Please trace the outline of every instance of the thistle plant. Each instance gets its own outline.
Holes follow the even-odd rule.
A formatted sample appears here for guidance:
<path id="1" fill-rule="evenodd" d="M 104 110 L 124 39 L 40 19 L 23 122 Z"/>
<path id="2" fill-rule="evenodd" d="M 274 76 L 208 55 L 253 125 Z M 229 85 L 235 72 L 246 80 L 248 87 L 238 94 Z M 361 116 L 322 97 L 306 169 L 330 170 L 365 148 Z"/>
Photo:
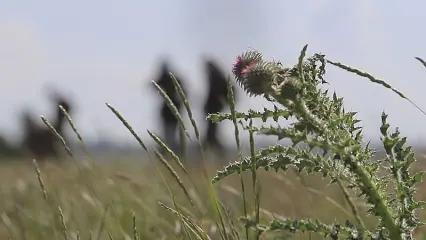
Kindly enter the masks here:
<path id="1" fill-rule="evenodd" d="M 93 161 L 91 175 L 75 161 L 81 186 L 88 189 L 78 188 L 64 187 L 45 180 L 35 159 L 36 178 L 42 191 L 37 193 L 45 203 L 37 203 L 31 195 L 16 194 L 12 192 L 7 196 L 8 189 L 0 189 L 13 204 L 1 214 L 0 219 L 12 239 L 83 239 L 84 234 L 89 239 L 132 239 L 166 239 L 223 239 L 230 240 L 251 239 L 286 238 L 295 233 L 315 233 L 331 239 L 413 239 L 415 230 L 423 224 L 418 218 L 416 211 L 422 208 L 423 203 L 414 199 L 416 184 L 422 181 L 423 172 L 414 172 L 411 166 L 416 160 L 410 146 L 406 146 L 407 137 L 402 137 L 398 129 L 391 131 L 386 113 L 382 112 L 380 132 L 385 155 L 382 160 L 363 138 L 363 131 L 355 112 L 345 112 L 342 97 L 321 88 L 325 83 L 326 65 L 331 64 L 388 88 L 424 112 L 408 98 L 385 82 L 357 69 L 328 60 L 320 53 L 307 58 L 305 45 L 295 66 L 289 68 L 276 61 L 266 61 L 258 51 L 250 51 L 238 56 L 233 71 L 236 81 L 249 96 L 262 97 L 273 103 L 274 107 L 260 111 L 239 112 L 235 109 L 232 82 L 228 83 L 228 99 L 230 103 L 230 113 L 210 114 L 207 119 L 216 122 L 229 120 L 233 123 L 239 161 L 227 165 L 210 180 L 200 134 L 188 101 L 178 81 L 172 76 L 174 86 L 184 104 L 201 151 L 201 168 L 190 171 L 186 162 L 149 129 L 147 133 L 163 151 L 155 149 L 151 152 L 137 132 L 111 104 L 106 105 L 133 136 L 154 164 L 136 175 L 144 178 L 136 179 L 121 173 L 112 178 L 99 170 Z M 354 218 L 330 224 L 317 219 L 293 219 L 271 213 L 261 207 L 261 184 L 257 173 L 259 169 L 270 171 L 283 171 L 294 170 L 298 173 L 319 174 L 330 179 L 330 184 L 336 184 L 350 207 Z M 241 176 L 241 191 L 237 195 L 243 198 L 242 225 L 235 224 L 234 212 L 217 196 L 213 184 L 235 173 Z M 292 143 L 289 147 L 277 143 L 257 151 L 255 147 L 257 133 L 288 140 Z M 182 116 L 161 88 L 153 82 L 159 93 L 163 97 L 178 120 L 183 134 L 192 142 Z M 244 157 L 242 153 L 238 123 L 249 133 L 250 154 Z M 63 138 L 45 118 L 40 117 L 58 139 L 73 160 L 77 160 Z M 360 215 L 365 210 L 378 221 L 374 226 L 364 224 Z M 83 140 L 65 109 L 61 108 L 83 148 L 87 150 Z M 247 204 L 246 190 L 250 186 L 254 191 L 254 204 Z M 359 205 L 352 200 L 356 197 L 363 200 L 367 209 L 358 210 Z M 293 121 L 288 126 L 282 127 L 277 123 L 282 118 Z M 246 184 L 242 176 L 245 171 L 251 175 L 251 185 Z M 268 223 L 264 223 L 260 215 L 262 209 L 262 214 L 275 217 Z M 254 119 L 261 119 L 263 123 L 260 127 L 254 124 Z M 41 215 L 43 206 L 52 214 Z M 156 187 L 156 181 L 162 181 L 164 187 Z M 166 213 L 149 204 L 158 204 Z M 70 182 L 63 180 L 57 182 L 71 186 Z M 265 124 L 270 118 L 276 123 L 269 125 Z M 425 67 L 426 62 L 416 57 Z M 64 191 L 73 192 L 63 197 Z M 130 185 L 123 183 L 114 180 L 127 181 Z"/>
<path id="2" fill-rule="evenodd" d="M 332 184 L 337 183 L 342 187 L 347 188 L 350 193 L 364 200 L 368 208 L 368 213 L 377 217 L 377 228 L 368 230 L 360 223 L 345 222 L 328 225 L 317 220 L 307 219 L 294 220 L 283 217 L 278 217 L 268 224 L 259 223 L 259 202 L 255 202 L 257 216 L 245 216 L 240 219 L 245 222 L 247 228 L 254 228 L 257 240 L 264 233 L 269 231 L 314 232 L 336 239 L 413 239 L 413 231 L 423 224 L 417 217 L 415 210 L 422 208 L 423 202 L 414 201 L 415 185 L 422 180 L 423 172 L 412 174 L 410 167 L 416 160 L 410 146 L 406 146 L 406 137 L 401 137 L 399 130 L 391 131 L 385 112 L 381 116 L 381 139 L 386 155 L 384 159 L 376 159 L 375 152 L 363 139 L 363 133 L 355 112 L 348 112 L 344 109 L 343 98 L 320 88 L 325 82 L 326 65 L 330 63 L 355 73 L 362 72 L 327 60 L 324 55 L 318 53 L 306 59 L 307 45 L 302 51 L 297 63 L 294 67 L 286 68 L 279 61 L 264 61 L 262 54 L 256 51 L 249 51 L 238 56 L 233 68 L 233 73 L 237 82 L 249 96 L 263 97 L 274 104 L 274 109 L 267 109 L 245 113 L 234 111 L 230 114 L 224 113 L 212 114 L 207 117 L 210 121 L 220 122 L 226 120 L 251 122 L 243 127 L 252 134 L 254 133 L 275 136 L 280 140 L 287 139 L 292 142 L 292 146 L 284 146 L 278 143 L 256 152 L 252 151 L 251 155 L 228 165 L 214 177 L 213 184 L 233 174 L 241 174 L 246 171 L 251 171 L 255 182 L 255 171 L 261 168 L 267 171 L 285 171 L 294 166 L 298 172 L 305 171 L 309 174 L 320 174 L 331 179 Z M 266 120 L 273 119 L 276 123 L 281 118 L 294 120 L 288 127 L 281 127 L 277 124 L 266 126 Z M 265 123 L 261 126 L 253 126 L 252 119 L 261 118 Z M 392 192 L 387 191 L 387 186 L 393 186 Z M 254 149 L 254 142 L 250 141 L 251 149 Z M 358 75 L 370 77 L 363 73 Z"/>

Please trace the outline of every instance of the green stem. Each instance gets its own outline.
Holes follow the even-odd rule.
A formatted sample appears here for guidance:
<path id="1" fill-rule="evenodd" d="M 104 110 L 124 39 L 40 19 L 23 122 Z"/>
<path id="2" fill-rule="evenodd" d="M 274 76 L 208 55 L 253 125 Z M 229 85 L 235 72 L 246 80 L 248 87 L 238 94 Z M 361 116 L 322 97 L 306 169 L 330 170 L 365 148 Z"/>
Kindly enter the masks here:
<path id="1" fill-rule="evenodd" d="M 358 164 L 358 161 L 351 154 L 347 154 L 343 151 L 339 149 L 341 159 L 345 161 L 348 166 L 350 167 L 357 177 L 360 183 L 359 187 L 366 195 L 370 200 L 370 202 L 374 203 L 376 212 L 382 219 L 383 225 L 389 232 L 391 239 L 400 239 L 400 231 L 395 222 L 392 216 L 390 209 L 388 208 L 384 198 L 380 194 L 374 183 L 370 179 L 367 172 L 363 166 Z M 309 121 L 322 132 L 327 132 L 327 125 L 315 116 L 309 109 L 306 104 L 301 97 L 296 97 L 294 103 L 299 115 L 300 115 Z M 271 94 L 277 101 L 285 106 L 287 101 L 278 94 Z"/>
<path id="2" fill-rule="evenodd" d="M 393 218 L 390 209 L 388 208 L 384 198 L 380 195 L 378 190 L 375 185 L 371 182 L 367 172 L 364 167 L 358 164 L 358 162 L 352 157 L 354 156 L 347 155 L 345 160 L 356 175 L 361 183 L 362 184 L 363 192 L 365 192 L 370 200 L 375 205 L 376 211 L 382 219 L 383 224 L 388 231 L 391 239 L 400 239 L 400 231 Z"/>

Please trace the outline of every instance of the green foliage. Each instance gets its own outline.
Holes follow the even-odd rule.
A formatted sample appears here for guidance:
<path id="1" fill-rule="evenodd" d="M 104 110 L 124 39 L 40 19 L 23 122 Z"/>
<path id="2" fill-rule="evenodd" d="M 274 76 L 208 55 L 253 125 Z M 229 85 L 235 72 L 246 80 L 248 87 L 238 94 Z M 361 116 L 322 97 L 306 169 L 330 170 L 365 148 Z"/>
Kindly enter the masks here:
<path id="1" fill-rule="evenodd" d="M 286 68 L 276 61 L 266 61 L 259 52 L 250 51 L 238 56 L 232 72 L 237 82 L 249 96 L 261 96 L 275 104 L 274 110 L 265 109 L 260 112 L 250 111 L 246 113 L 236 112 L 232 114 L 219 113 L 210 115 L 208 119 L 215 122 L 230 120 L 251 121 L 255 118 L 261 118 L 265 123 L 268 118 L 277 122 L 280 116 L 294 121 L 287 127 L 267 126 L 256 127 L 252 126 L 245 127 L 248 132 L 275 136 L 279 139 L 288 139 L 294 144 L 290 147 L 285 147 L 278 144 L 259 151 L 241 160 L 228 165 L 213 178 L 213 184 L 233 174 L 241 174 L 245 171 L 255 171 L 260 168 L 269 171 L 287 170 L 292 165 L 300 172 L 304 170 L 309 174 L 320 174 L 331 178 L 332 183 L 344 183 L 355 194 L 365 200 L 369 213 L 377 217 L 378 221 L 377 228 L 373 231 L 369 231 L 359 224 L 355 227 L 352 223 L 328 225 L 315 220 L 292 220 L 284 218 L 277 218 L 265 226 L 255 219 L 242 217 L 247 226 L 254 227 L 257 232 L 280 231 L 321 233 L 334 239 L 342 238 L 349 239 L 412 239 L 414 230 L 423 224 L 416 216 L 415 210 L 420 209 L 424 203 L 414 201 L 415 184 L 421 181 L 423 173 L 409 174 L 410 165 L 416 160 L 410 147 L 404 147 L 406 140 L 399 132 L 388 133 L 389 125 L 386 114 L 382 113 L 382 124 L 381 129 L 383 146 L 386 152 L 386 158 L 382 160 L 373 160 L 375 151 L 363 143 L 362 129 L 359 125 L 360 120 L 355 118 L 356 112 L 346 112 L 343 105 L 343 99 L 334 92 L 331 97 L 329 92 L 320 88 L 325 82 L 326 64 L 331 63 L 390 88 L 388 84 L 358 70 L 326 60 L 325 55 L 317 54 L 305 59 L 307 45 L 302 50 L 297 66 Z M 386 188 L 390 184 L 396 185 L 392 192 L 388 192 Z M 402 93 L 397 92 L 402 97 L 406 98 Z M 384 177 L 381 170 L 385 170 Z"/>

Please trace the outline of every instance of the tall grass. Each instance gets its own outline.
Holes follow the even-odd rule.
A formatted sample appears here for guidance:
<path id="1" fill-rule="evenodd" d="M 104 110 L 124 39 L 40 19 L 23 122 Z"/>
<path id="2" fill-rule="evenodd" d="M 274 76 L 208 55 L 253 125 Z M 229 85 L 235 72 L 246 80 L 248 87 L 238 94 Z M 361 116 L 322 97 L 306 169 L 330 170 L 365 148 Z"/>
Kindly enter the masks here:
<path id="1" fill-rule="evenodd" d="M 111 104 L 106 105 L 135 138 L 153 164 L 141 169 L 132 168 L 133 174 L 100 167 L 85 169 L 75 160 L 76 173 L 69 171 L 78 178 L 79 185 L 75 186 L 59 172 L 61 168 L 50 171 L 42 169 L 34 159 L 35 175 L 42 193 L 38 196 L 27 191 L 8 190 L 3 199 L 4 211 L 1 218 L 6 231 L 3 236 L 13 239 L 256 239 L 317 238 L 346 239 L 413 239 L 415 232 L 422 224 L 416 211 L 422 208 L 423 203 L 414 199 L 415 185 L 422 181 L 423 172 L 413 172 L 411 166 L 416 160 L 410 146 L 405 146 L 406 137 L 401 137 L 399 130 L 391 131 L 385 112 L 381 116 L 381 140 L 387 156 L 383 159 L 376 159 L 374 150 L 364 141 L 360 121 L 355 118 L 356 113 L 344 111 L 343 99 L 336 94 L 320 88 L 325 82 L 326 64 L 336 66 L 389 88 L 421 109 L 401 93 L 385 82 L 359 70 L 326 59 L 324 55 L 315 54 L 306 59 L 307 46 L 305 45 L 295 67 L 285 68 L 278 62 L 264 60 L 262 54 L 256 51 L 250 51 L 240 55 L 233 67 L 233 74 L 237 82 L 249 96 L 262 97 L 273 103 L 275 108 L 244 113 L 236 111 L 231 76 L 228 85 L 228 98 L 230 105 L 230 113 L 210 114 L 207 119 L 218 123 L 227 120 L 232 121 L 238 153 L 235 161 L 214 173 L 203 149 L 197 124 L 193 117 L 190 105 L 179 84 L 173 76 L 174 85 L 185 107 L 201 153 L 201 166 L 194 171 L 189 169 L 185 159 L 186 153 L 176 154 L 162 140 L 148 129 L 148 134 L 163 151 L 149 149 L 137 132 Z M 288 194 L 293 192 L 309 214 L 303 218 L 298 219 L 268 211 L 263 205 L 271 204 L 267 196 L 277 178 L 281 185 L 275 187 Z M 284 146 L 278 143 L 256 151 L 256 136 L 259 134 L 276 136 L 278 140 L 287 139 L 292 142 L 292 146 Z M 181 114 L 161 88 L 153 82 L 159 93 L 166 101 L 179 121 L 181 133 L 193 142 Z M 309 183 L 303 182 L 297 185 L 272 172 L 286 172 L 290 169 L 304 180 L 304 176 L 321 179 Z M 316 190 L 313 186 L 322 179 L 328 180 L 330 186 L 335 185 L 334 194 L 342 196 L 343 201 L 338 201 L 327 195 L 326 188 Z M 332 207 L 320 216 L 318 211 L 303 198 L 315 194 L 316 203 L 328 202 Z M 244 157 L 241 150 L 240 129 L 249 133 L 250 154 Z M 46 120 L 42 118 L 46 125 L 54 132 L 70 156 L 75 158 L 65 141 Z M 69 115 L 66 115 L 70 125 L 88 154 L 82 137 Z M 233 195 L 233 200 L 220 194 L 217 185 L 221 182 L 226 182 L 221 187 Z M 279 208 L 294 211 L 286 205 L 284 197 L 274 204 Z M 294 121 L 288 126 L 282 127 L 277 124 L 281 118 Z M 263 126 L 254 126 L 254 119 L 263 119 Z M 275 124 L 265 125 L 268 119 L 274 120 Z M 276 179 L 263 182 L 269 175 Z M 233 179 L 238 183 L 231 186 Z"/>

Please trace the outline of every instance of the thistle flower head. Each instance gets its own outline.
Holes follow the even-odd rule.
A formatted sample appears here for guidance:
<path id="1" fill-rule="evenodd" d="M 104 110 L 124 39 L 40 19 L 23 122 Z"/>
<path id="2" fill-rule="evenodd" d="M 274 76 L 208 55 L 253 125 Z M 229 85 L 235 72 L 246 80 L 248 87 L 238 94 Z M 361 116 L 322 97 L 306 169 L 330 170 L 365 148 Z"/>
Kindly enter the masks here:
<path id="1" fill-rule="evenodd" d="M 241 84 L 241 81 L 243 81 L 244 76 L 247 71 L 259 62 L 262 61 L 262 54 L 256 51 L 248 51 L 238 56 L 234 65 L 232 71 L 238 82 Z"/>
<path id="2" fill-rule="evenodd" d="M 260 96 L 258 95 L 268 96 L 273 91 L 277 91 L 273 89 L 285 81 L 286 85 L 281 85 L 282 88 L 289 88 L 284 91 L 289 96 L 288 92 L 295 91 L 295 85 L 297 85 L 294 79 L 290 81 L 287 78 L 294 73 L 287 68 L 283 68 L 279 62 L 271 61 L 264 61 L 260 53 L 254 51 L 250 51 L 238 56 L 233 68 L 233 72 L 239 85 L 251 96 Z"/>
<path id="3" fill-rule="evenodd" d="M 238 56 L 233 68 L 233 73 L 236 78 L 238 84 L 251 96 L 266 95 L 270 92 L 273 81 L 276 75 L 277 65 L 273 63 L 264 61 L 262 59 L 262 55 L 255 51 L 249 51 L 239 56 Z"/>

